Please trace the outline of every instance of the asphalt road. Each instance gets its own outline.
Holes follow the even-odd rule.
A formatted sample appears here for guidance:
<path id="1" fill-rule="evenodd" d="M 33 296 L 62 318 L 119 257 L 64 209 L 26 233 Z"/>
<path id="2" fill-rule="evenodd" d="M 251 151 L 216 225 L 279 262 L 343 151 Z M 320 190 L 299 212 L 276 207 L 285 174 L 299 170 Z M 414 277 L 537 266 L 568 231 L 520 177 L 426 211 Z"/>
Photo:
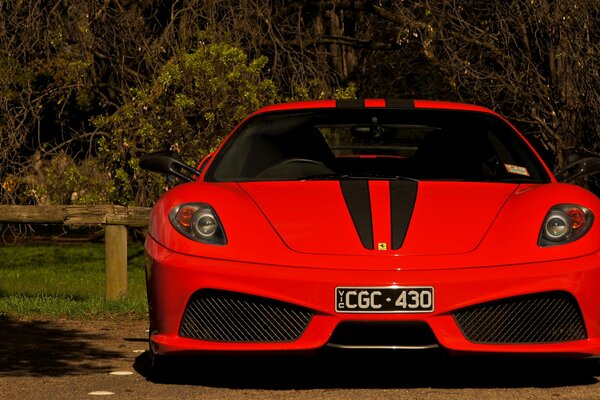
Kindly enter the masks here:
<path id="1" fill-rule="evenodd" d="M 151 373 L 146 346 L 146 322 L 137 320 L 93 320 L 23 321 L 0 317 L 0 399 L 257 399 L 566 399 L 600 399 L 600 362 L 503 357 L 449 358 L 439 354 L 407 353 L 346 353 L 332 352 L 303 356 L 198 357 L 178 360 L 159 374 Z"/>

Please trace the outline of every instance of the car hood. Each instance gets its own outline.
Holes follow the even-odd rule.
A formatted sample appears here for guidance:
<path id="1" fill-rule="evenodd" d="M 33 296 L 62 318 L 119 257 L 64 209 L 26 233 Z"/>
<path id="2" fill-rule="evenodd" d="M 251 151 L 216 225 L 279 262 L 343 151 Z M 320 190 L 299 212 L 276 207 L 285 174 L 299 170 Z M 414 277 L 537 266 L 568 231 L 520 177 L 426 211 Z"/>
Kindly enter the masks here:
<path id="1" fill-rule="evenodd" d="M 506 183 L 438 182 L 423 181 L 401 186 L 402 196 L 392 196 L 394 184 L 388 181 L 359 181 L 355 186 L 354 195 L 349 196 L 342 181 L 287 181 L 283 182 L 249 182 L 238 184 L 254 201 L 286 245 L 291 249 L 300 253 L 343 255 L 443 255 L 469 253 L 479 245 L 498 214 L 519 184 Z M 401 210 L 405 226 L 401 230 L 401 241 L 394 237 L 397 210 Z M 360 221 L 370 217 L 370 225 Z"/>

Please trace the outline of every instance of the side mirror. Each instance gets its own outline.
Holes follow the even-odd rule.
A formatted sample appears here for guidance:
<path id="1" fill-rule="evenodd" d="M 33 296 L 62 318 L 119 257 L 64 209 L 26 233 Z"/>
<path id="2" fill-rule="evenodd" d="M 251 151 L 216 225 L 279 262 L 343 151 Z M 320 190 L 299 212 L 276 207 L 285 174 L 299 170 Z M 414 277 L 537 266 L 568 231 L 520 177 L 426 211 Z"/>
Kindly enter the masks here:
<path id="1" fill-rule="evenodd" d="M 139 167 L 145 170 L 162 174 L 174 176 L 186 182 L 192 182 L 193 178 L 191 177 L 200 175 L 200 172 L 192 167 L 184 163 L 179 154 L 173 151 L 161 151 L 144 155 L 139 157 Z"/>
<path id="2" fill-rule="evenodd" d="M 571 182 L 576 179 L 583 176 L 592 175 L 596 173 L 600 172 L 600 158 L 588 157 L 576 161 L 568 165 L 564 168 L 558 171 L 557 171 L 555 175 L 558 181 L 565 182 Z"/>

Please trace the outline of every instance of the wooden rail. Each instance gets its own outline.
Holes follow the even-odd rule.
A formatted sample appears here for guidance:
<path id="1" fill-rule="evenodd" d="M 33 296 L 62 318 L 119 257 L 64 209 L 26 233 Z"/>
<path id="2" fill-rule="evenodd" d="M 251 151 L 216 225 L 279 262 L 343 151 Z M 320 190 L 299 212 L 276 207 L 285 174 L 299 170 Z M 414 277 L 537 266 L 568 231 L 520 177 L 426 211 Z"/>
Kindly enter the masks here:
<path id="1" fill-rule="evenodd" d="M 0 205 L 0 223 L 53 224 L 78 225 L 104 225 L 105 233 L 105 291 L 107 299 L 116 299 L 127 292 L 127 227 L 146 227 L 150 208 L 140 207 L 127 207 L 110 205 L 88 206 L 36 206 L 14 205 Z"/>

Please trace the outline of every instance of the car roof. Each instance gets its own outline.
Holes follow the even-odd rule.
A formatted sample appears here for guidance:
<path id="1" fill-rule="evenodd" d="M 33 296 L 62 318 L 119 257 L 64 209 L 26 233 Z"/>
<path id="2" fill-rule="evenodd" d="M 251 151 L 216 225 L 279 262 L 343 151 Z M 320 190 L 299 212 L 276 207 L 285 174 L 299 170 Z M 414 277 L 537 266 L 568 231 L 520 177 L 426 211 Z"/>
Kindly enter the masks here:
<path id="1" fill-rule="evenodd" d="M 487 108 L 480 106 L 462 103 L 442 101 L 424 100 L 388 99 L 343 99 L 341 100 L 324 100 L 304 101 L 284 103 L 266 106 L 253 113 L 257 114 L 276 111 L 295 110 L 322 108 L 354 108 L 358 109 L 367 108 L 430 109 L 440 109 L 482 112 L 501 116 Z"/>

